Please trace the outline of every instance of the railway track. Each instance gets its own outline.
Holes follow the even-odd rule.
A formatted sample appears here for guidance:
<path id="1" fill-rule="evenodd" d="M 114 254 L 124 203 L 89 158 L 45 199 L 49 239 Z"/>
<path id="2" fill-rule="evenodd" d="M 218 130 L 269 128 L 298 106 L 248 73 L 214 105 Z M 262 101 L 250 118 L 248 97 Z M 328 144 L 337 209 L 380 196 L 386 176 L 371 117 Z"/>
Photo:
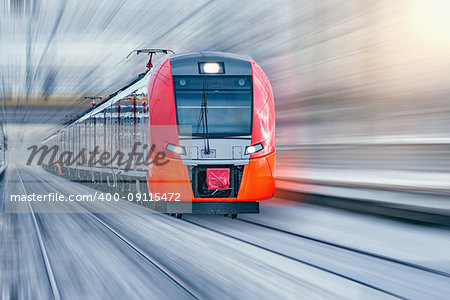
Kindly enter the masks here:
<path id="1" fill-rule="evenodd" d="M 353 282 L 372 289 L 385 294 L 395 297 L 399 299 L 408 299 L 400 295 L 376 286 L 371 284 L 346 275 L 318 265 L 280 252 L 261 245 L 235 236 L 224 232 L 217 229 L 206 226 L 184 218 L 183 221 L 194 225 L 213 232 L 224 236 L 244 243 L 266 251 L 276 254 L 289 259 L 309 266 L 334 275 Z"/>
<path id="2" fill-rule="evenodd" d="M 450 273 L 420 265 L 406 261 L 367 251 L 348 246 L 342 245 L 324 240 L 319 238 L 293 232 L 268 225 L 241 218 L 237 218 L 236 220 L 239 221 L 279 232 L 311 241 L 344 250 L 364 255 L 375 258 L 380 259 L 391 262 L 401 265 L 421 270 L 427 272 L 450 278 Z"/>
<path id="3" fill-rule="evenodd" d="M 32 205 L 29 201 L 28 204 L 33 223 L 34 228 L 38 240 L 40 252 L 41 252 L 46 272 L 46 274 L 50 287 L 52 294 L 54 299 L 59 300 L 61 299 L 61 297 L 49 257 L 46 246 L 45 246 L 43 237 L 35 214 Z M 27 191 L 25 187 L 23 179 L 18 169 L 16 169 L 24 193 L 27 194 Z"/>
<path id="4" fill-rule="evenodd" d="M 188 217 L 181 220 L 204 229 L 258 248 L 326 272 L 396 298 L 403 299 L 408 299 L 416 297 L 429 297 L 433 292 L 438 299 L 446 293 L 445 285 L 450 283 L 449 274 L 445 272 L 405 261 L 330 242 L 322 239 L 296 233 L 259 223 L 239 218 L 231 222 L 239 221 L 265 230 L 260 232 L 250 227 L 245 228 L 248 233 L 242 233 L 239 227 L 232 228 L 228 222 L 218 224 L 195 218 L 191 219 Z M 303 242 L 294 245 L 300 251 L 293 251 L 285 250 L 289 247 L 276 247 L 283 241 L 291 241 L 296 238 L 296 242 Z M 361 267 L 366 268 L 369 275 L 363 276 L 354 267 L 361 261 L 366 261 L 370 264 L 362 264 Z M 273 245 L 270 239 L 272 236 L 269 231 L 280 233 L 279 237 L 285 235 L 290 239 L 277 240 Z M 395 278 L 399 274 L 408 274 L 410 278 L 416 276 L 412 282 L 418 282 L 417 286 L 404 280 Z M 317 244 L 312 248 L 308 248 L 302 252 L 300 248 L 304 241 Z M 331 263 L 335 258 L 346 262 L 344 267 Z M 318 260 L 312 249 L 316 250 L 323 259 Z M 432 286 L 425 289 L 420 285 L 426 282 Z M 397 282 L 403 286 L 397 286 Z M 437 280 L 435 282 L 430 276 Z M 330 256 L 329 251 L 333 251 Z"/>
<path id="5" fill-rule="evenodd" d="M 161 271 L 164 275 L 168 277 L 179 286 L 195 299 L 202 299 L 202 297 L 191 287 L 159 262 L 147 252 L 138 247 L 138 246 L 121 234 L 115 229 L 109 225 L 92 213 L 88 212 L 84 207 L 85 213 L 89 215 L 118 238 L 126 244 L 135 252 L 145 259 L 148 262 L 154 266 Z"/>
<path id="6" fill-rule="evenodd" d="M 82 213 L 89 216 L 104 228 L 108 230 L 111 234 L 120 240 L 124 243 L 137 254 L 150 264 L 155 267 L 163 274 L 171 280 L 193 298 L 196 299 L 203 299 L 198 292 L 181 279 L 162 264 L 149 253 L 149 252 L 142 249 L 122 234 L 116 229 L 91 212 L 90 212 L 79 203 L 75 202 L 82 211 Z M 39 178 L 35 178 L 40 182 L 49 186 L 53 189 L 55 189 L 55 187 L 50 185 L 47 181 Z M 41 236 L 40 243 L 46 249 Z M 55 287 L 56 285 L 53 273 L 51 273 L 53 280 Z M 35 221 L 35 225 L 38 231 L 40 229 Z M 56 187 L 59 191 L 64 192 L 60 189 Z M 33 213 L 33 218 L 36 219 L 36 218 Z M 47 261 L 49 261 L 46 253 Z M 56 297 L 55 297 L 55 299 L 61 299 Z M 22 181 L 22 178 L 19 179 Z"/>
<path id="7" fill-rule="evenodd" d="M 175 222 L 186 222 L 198 227 L 252 246 L 271 253 L 325 272 L 392 297 L 400 299 L 407 299 L 411 298 L 409 291 L 399 288 L 392 289 L 386 283 L 389 279 L 389 274 L 390 270 L 399 270 L 395 267 L 391 268 L 393 264 L 401 266 L 400 271 L 405 273 L 409 270 L 415 272 L 418 270 L 432 274 L 435 276 L 441 276 L 446 278 L 450 277 L 448 273 L 405 261 L 343 245 L 318 238 L 278 228 L 272 226 L 241 218 L 236 219 L 236 221 L 260 228 L 263 232 L 277 232 L 276 236 L 283 237 L 287 236 L 291 239 L 305 240 L 311 243 L 316 244 L 326 250 L 330 248 L 334 249 L 329 258 L 332 259 L 335 255 L 338 260 L 342 250 L 351 259 L 366 256 L 371 263 L 367 266 L 361 263 L 361 267 L 370 269 L 370 266 L 378 265 L 382 268 L 374 268 L 367 277 L 360 277 L 351 272 L 352 264 L 358 262 L 353 262 L 349 263 L 348 269 L 339 269 L 335 265 L 326 263 L 326 260 L 318 262 L 307 255 L 303 256 L 296 253 L 290 253 L 283 248 L 272 247 L 272 245 L 247 237 L 229 231 L 228 228 L 221 228 L 212 223 L 205 225 L 203 218 L 197 222 L 195 218 L 188 217 Z M 198 292 L 162 264 L 145 249 L 141 248 L 124 234 L 115 226 L 106 221 L 101 215 L 90 212 L 79 203 L 78 206 L 83 212 L 91 217 L 99 224 L 124 243 L 131 249 L 163 273 L 178 285 L 191 297 L 197 299 L 202 298 Z M 47 180 L 40 179 L 36 175 L 36 179 L 52 188 L 64 192 L 61 187 L 52 186 Z M 383 277 L 381 281 L 377 280 L 376 276 L 372 278 L 373 274 L 377 273 Z M 424 293 L 426 296 L 426 291 L 418 289 L 420 293 Z M 415 277 L 424 278 L 422 273 Z M 248 232 L 253 232 L 250 226 Z M 439 294 L 438 290 L 435 294 Z"/>

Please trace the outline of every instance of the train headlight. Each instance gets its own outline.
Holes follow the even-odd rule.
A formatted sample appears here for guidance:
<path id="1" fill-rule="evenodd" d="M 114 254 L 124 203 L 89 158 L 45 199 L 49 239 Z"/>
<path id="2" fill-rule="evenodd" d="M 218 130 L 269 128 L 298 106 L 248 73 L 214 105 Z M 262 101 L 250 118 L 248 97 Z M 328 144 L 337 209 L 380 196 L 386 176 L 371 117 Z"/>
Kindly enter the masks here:
<path id="1" fill-rule="evenodd" d="M 264 149 L 262 143 L 261 143 L 254 145 L 246 146 L 245 151 L 245 155 L 247 155 L 255 153 L 260 151 Z"/>
<path id="2" fill-rule="evenodd" d="M 185 147 L 181 146 L 179 146 L 168 143 L 166 147 L 166 149 L 174 153 L 182 155 L 186 155 L 186 152 Z"/>
<path id="3" fill-rule="evenodd" d="M 224 74 L 224 64 L 221 62 L 200 62 L 199 65 L 199 72 L 202 74 Z"/>

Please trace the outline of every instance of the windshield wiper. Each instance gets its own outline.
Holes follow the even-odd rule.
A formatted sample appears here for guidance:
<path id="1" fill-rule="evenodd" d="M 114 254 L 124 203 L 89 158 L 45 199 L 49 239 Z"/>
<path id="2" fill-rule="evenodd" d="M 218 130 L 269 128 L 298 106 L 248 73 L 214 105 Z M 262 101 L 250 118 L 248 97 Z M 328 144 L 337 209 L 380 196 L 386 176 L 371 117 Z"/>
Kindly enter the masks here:
<path id="1" fill-rule="evenodd" d="M 200 126 L 200 123 L 202 123 L 202 136 L 204 140 L 204 147 L 205 145 L 204 153 L 206 154 L 210 154 L 209 132 L 208 125 L 207 101 L 208 85 L 208 83 L 209 85 L 208 79 L 204 79 L 203 82 L 202 101 L 201 105 L 201 109 L 199 117 L 199 121 L 197 127 L 197 133 Z"/>

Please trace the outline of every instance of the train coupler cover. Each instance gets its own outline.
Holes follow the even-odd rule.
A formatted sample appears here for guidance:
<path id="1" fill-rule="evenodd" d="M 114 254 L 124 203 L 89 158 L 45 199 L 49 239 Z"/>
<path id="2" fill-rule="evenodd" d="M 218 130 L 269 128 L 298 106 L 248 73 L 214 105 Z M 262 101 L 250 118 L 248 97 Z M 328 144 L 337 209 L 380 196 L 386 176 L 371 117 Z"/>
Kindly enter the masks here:
<path id="1" fill-rule="evenodd" d="M 208 190 L 227 190 L 229 189 L 230 181 L 230 169 L 228 168 L 208 168 L 206 171 L 206 179 Z"/>

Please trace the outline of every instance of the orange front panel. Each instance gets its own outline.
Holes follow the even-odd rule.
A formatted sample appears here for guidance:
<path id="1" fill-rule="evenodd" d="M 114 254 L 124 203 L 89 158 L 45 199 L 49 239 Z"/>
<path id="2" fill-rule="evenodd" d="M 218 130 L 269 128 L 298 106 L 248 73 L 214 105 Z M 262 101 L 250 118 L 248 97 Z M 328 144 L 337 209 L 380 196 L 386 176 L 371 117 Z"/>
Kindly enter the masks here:
<path id="1" fill-rule="evenodd" d="M 187 167 L 179 159 L 167 158 L 168 163 L 162 166 L 150 165 L 150 171 L 147 176 L 149 190 L 153 193 L 179 193 L 181 201 L 218 202 L 249 201 L 255 201 L 266 200 L 272 197 L 275 191 L 275 161 L 276 153 L 274 152 L 266 156 L 252 159 L 249 160 L 249 164 L 245 166 L 239 192 L 237 198 L 194 198 L 191 184 Z"/>
<path id="2" fill-rule="evenodd" d="M 238 201 L 255 201 L 268 199 L 275 193 L 275 161 L 276 153 L 274 152 L 264 157 L 254 158 L 249 160 L 249 164 L 245 166 L 242 180 L 238 195 Z"/>
<path id="3" fill-rule="evenodd" d="M 154 194 L 158 193 L 162 194 L 166 193 L 179 193 L 180 195 L 179 200 L 184 201 L 192 201 L 193 197 L 192 190 L 187 167 L 183 165 L 181 160 L 169 158 L 166 158 L 167 163 L 161 166 L 157 166 L 154 164 L 149 165 L 149 173 L 147 173 L 147 178 L 149 191 Z M 152 160 L 154 158 L 153 154 Z"/>

